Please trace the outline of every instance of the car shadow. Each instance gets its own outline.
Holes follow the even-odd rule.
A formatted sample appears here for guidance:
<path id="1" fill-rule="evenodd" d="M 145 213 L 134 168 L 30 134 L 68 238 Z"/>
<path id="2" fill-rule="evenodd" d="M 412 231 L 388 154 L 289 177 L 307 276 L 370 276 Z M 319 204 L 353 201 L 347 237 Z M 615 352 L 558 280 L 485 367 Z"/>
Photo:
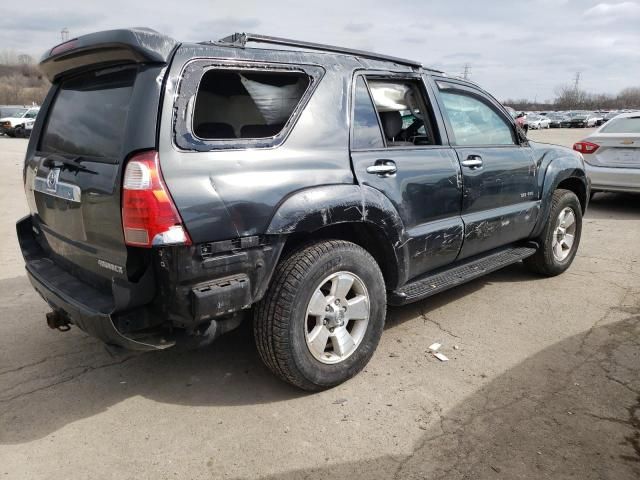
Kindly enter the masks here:
<path id="1" fill-rule="evenodd" d="M 6 368 L 0 363 L 0 443 L 14 444 L 40 438 L 74 421 L 95 415 L 127 398 L 138 395 L 163 403 L 198 406 L 222 405 L 227 406 L 253 405 L 284 401 L 309 395 L 277 379 L 261 362 L 255 346 L 250 321 L 246 321 L 236 330 L 227 334 L 209 347 L 192 350 L 170 350 L 141 353 L 123 351 L 116 353 L 73 327 L 69 333 L 63 334 L 45 329 L 44 314 L 47 309 L 30 287 L 25 277 L 0 281 L 0 301 L 5 306 L 5 317 L 16 325 L 2 325 L 8 331 L 14 328 L 24 332 L 20 349 L 29 362 Z M 465 296 L 491 282 L 525 281 L 536 278 L 515 264 L 503 270 L 408 306 L 389 309 L 385 330 L 392 329 L 406 322 Z M 19 301 L 6 301 L 5 292 L 10 297 L 19 296 Z M 40 391 L 39 401 L 30 403 Z M 55 389 L 55 394 L 47 394 L 49 389 Z M 41 404 L 46 397 L 46 408 Z"/>
<path id="2" fill-rule="evenodd" d="M 557 343 L 534 355 L 502 374 L 450 409 L 435 405 L 431 410 L 430 426 L 416 442 L 411 454 L 400 456 L 385 456 L 349 463 L 331 464 L 326 467 L 291 471 L 261 478 L 272 480 L 321 479 L 339 477 L 358 479 L 498 479 L 531 478 L 640 479 L 640 379 L 637 374 L 640 364 L 640 310 L 635 308 L 635 314 L 615 323 L 595 328 Z"/>
<path id="3" fill-rule="evenodd" d="M 605 192 L 601 193 L 596 193 L 590 202 L 587 212 L 586 219 L 604 219 L 627 220 L 636 220 L 640 219 L 640 194 L 626 193 L 614 193 Z"/>

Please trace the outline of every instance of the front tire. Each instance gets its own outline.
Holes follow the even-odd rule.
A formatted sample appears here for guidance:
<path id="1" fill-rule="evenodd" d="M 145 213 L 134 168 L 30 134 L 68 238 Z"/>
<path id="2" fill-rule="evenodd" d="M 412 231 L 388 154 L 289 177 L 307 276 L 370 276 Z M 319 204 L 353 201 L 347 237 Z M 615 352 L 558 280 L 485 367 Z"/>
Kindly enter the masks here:
<path id="1" fill-rule="evenodd" d="M 327 240 L 306 245 L 293 252 L 277 266 L 268 292 L 254 311 L 254 334 L 258 351 L 263 362 L 280 378 L 300 388 L 311 391 L 317 391 L 333 387 L 356 375 L 368 362 L 375 351 L 383 330 L 386 313 L 386 291 L 383 277 L 377 263 L 370 254 L 356 244 L 340 240 Z"/>
<path id="2" fill-rule="evenodd" d="M 574 259 L 580 242 L 582 225 L 582 209 L 577 196 L 569 190 L 559 189 L 553 193 L 550 215 L 542 235 L 539 239 L 540 247 L 534 255 L 524 260 L 524 264 L 532 271 L 547 276 L 559 275 L 568 269 Z"/>

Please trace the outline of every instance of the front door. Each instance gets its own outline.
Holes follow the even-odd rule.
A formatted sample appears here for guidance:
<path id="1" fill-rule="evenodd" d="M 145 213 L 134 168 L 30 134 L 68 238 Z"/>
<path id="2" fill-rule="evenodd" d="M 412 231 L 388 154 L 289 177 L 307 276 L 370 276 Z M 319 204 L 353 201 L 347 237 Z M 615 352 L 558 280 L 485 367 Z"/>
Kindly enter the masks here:
<path id="1" fill-rule="evenodd" d="M 465 237 L 459 259 L 468 257 L 527 238 L 533 229 L 539 213 L 538 189 L 536 175 L 536 166 L 527 143 L 521 144 L 512 121 L 495 101 L 478 89 L 452 82 L 437 81 L 437 88 L 451 143 L 454 147 L 460 163 L 463 180 L 462 218 L 465 226 Z"/>
<path id="2" fill-rule="evenodd" d="M 460 170 L 455 152 L 441 141 L 437 121 L 434 115 L 421 78 L 390 75 L 360 75 L 355 76 L 353 95 L 353 115 L 351 141 L 351 154 L 354 170 L 359 183 L 379 190 L 392 202 L 402 218 L 406 231 L 406 247 L 410 260 L 409 279 L 427 271 L 453 262 L 459 253 L 463 236 L 463 226 L 460 214 L 462 192 Z"/>

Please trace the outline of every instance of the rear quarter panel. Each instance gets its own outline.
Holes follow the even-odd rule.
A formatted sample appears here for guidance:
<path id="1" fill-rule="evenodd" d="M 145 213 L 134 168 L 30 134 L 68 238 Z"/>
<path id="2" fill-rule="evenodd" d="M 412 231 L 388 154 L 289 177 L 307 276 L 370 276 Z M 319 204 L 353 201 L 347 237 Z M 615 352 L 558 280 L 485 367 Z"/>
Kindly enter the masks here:
<path id="1" fill-rule="evenodd" d="M 191 45 L 179 48 L 171 68 L 164 97 L 159 134 L 160 161 L 166 183 L 192 239 L 196 243 L 264 233 L 278 206 L 290 195 L 300 190 L 320 185 L 341 184 L 353 184 L 348 147 L 349 118 L 348 95 L 351 70 L 359 65 L 348 57 L 305 53 Z M 178 147 L 174 140 L 174 100 L 179 91 L 182 72 L 187 61 L 205 58 L 231 60 L 239 63 L 260 62 L 321 66 L 325 71 L 324 76 L 284 142 L 277 147 L 263 148 L 214 149 L 207 151 L 184 150 Z M 179 95 L 194 95 L 193 90 Z"/>

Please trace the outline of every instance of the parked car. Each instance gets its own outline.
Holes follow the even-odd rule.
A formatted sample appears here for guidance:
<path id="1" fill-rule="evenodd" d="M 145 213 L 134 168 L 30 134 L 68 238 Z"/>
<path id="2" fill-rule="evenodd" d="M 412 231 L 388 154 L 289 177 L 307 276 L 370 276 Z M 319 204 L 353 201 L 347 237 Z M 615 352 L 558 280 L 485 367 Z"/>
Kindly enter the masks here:
<path id="1" fill-rule="evenodd" d="M 529 128 L 528 119 L 527 115 L 523 112 L 518 112 L 515 118 L 516 125 L 517 125 L 522 128 L 526 135 L 526 132 L 527 134 Z"/>
<path id="2" fill-rule="evenodd" d="M 587 128 L 596 126 L 597 121 L 597 117 L 591 113 L 579 113 L 571 118 L 570 123 L 569 121 L 569 126 L 573 128 Z"/>
<path id="3" fill-rule="evenodd" d="M 603 115 L 603 119 L 602 123 L 606 123 L 607 122 L 611 119 L 615 117 L 621 113 L 622 112 L 616 111 L 612 111 Z"/>
<path id="4" fill-rule="evenodd" d="M 550 120 L 549 125 L 550 128 L 558 128 L 562 127 L 562 122 L 564 121 L 568 121 L 568 117 L 562 114 L 558 113 L 549 113 L 546 117 Z"/>
<path id="5" fill-rule="evenodd" d="M 46 316 L 49 327 L 67 330 L 71 324 L 112 345 L 137 350 L 167 349 L 182 341 L 205 344 L 239 325 L 245 312 L 252 311 L 255 340 L 261 359 L 279 377 L 305 390 L 320 390 L 339 384 L 359 372 L 372 357 L 383 331 L 387 306 L 412 303 L 521 260 L 533 271 L 548 276 L 564 273 L 575 257 L 590 189 L 581 155 L 567 148 L 528 141 L 506 110 L 492 96 L 474 84 L 421 66 L 419 62 L 349 49 L 250 34 L 235 34 L 217 42 L 179 43 L 150 29 L 106 31 L 82 36 L 47 51 L 39 67 L 53 84 L 43 107 L 44 122 L 37 121 L 25 156 L 24 179 L 30 214 L 17 223 L 17 233 L 30 281 L 52 309 Z M 500 188 L 484 188 L 500 178 Z"/>
<path id="6" fill-rule="evenodd" d="M 592 184 L 592 192 L 606 191 L 627 192 L 640 192 L 640 112 L 631 112 L 617 115 L 586 138 L 574 144 L 573 148 L 582 154 L 586 162 L 587 172 Z"/>
<path id="7" fill-rule="evenodd" d="M 35 107 L 31 108 L 25 108 L 13 110 L 9 114 L 10 116 L 0 118 L 0 133 L 3 133 L 11 137 L 17 136 L 16 132 L 20 133 L 24 130 L 25 122 L 32 119 L 35 119 L 39 111 L 39 107 Z"/>
<path id="8" fill-rule="evenodd" d="M 549 128 L 551 122 L 549 118 L 543 116 L 537 115 L 528 115 L 527 118 L 529 128 L 534 129 L 540 129 Z"/>

